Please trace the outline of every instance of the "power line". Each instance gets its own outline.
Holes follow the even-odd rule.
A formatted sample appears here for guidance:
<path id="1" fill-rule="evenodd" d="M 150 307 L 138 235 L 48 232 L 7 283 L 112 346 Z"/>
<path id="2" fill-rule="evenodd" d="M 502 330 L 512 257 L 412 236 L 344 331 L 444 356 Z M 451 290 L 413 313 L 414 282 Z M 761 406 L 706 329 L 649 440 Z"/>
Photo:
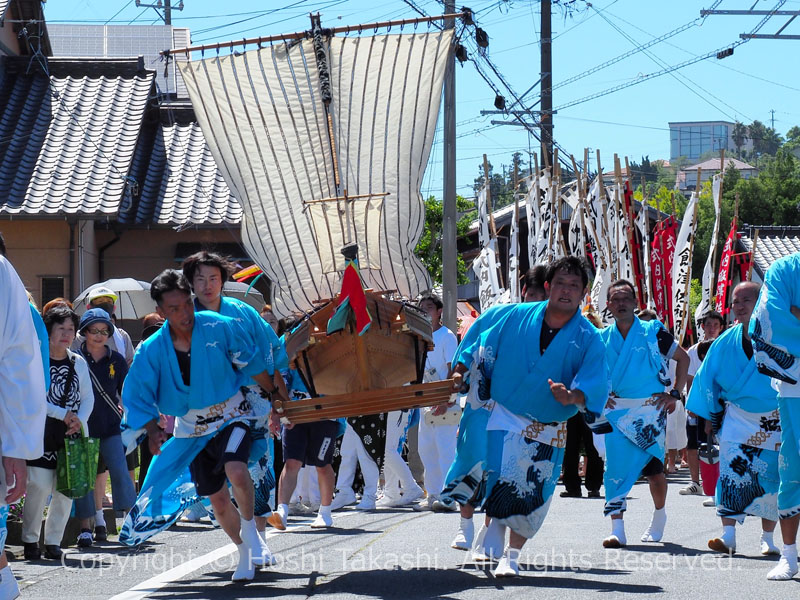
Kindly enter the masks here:
<path id="1" fill-rule="evenodd" d="M 110 22 L 115 18 L 129 6 L 135 1 L 133 0 L 128 0 L 112 17 L 104 22 L 104 24 L 108 24 Z"/>

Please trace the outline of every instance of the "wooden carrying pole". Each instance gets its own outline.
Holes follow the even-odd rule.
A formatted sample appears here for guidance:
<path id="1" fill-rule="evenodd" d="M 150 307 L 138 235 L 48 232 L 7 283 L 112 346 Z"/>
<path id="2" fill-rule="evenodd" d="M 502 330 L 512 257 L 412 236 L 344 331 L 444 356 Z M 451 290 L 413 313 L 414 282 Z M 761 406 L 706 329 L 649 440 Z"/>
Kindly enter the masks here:
<path id="1" fill-rule="evenodd" d="M 160 56 L 183 53 L 188 55 L 190 52 L 210 50 L 218 50 L 226 48 L 232 49 L 239 46 L 258 45 L 265 43 L 288 41 L 306 38 L 310 36 L 310 31 L 299 31 L 301 32 L 288 33 L 264 37 L 248 38 L 226 42 L 186 47 L 161 51 Z M 363 31 L 422 24 L 442 20 L 464 17 L 469 13 L 467 11 L 460 13 L 452 13 L 435 16 L 393 21 L 384 21 L 373 23 L 322 29 L 325 35 L 333 35 L 341 33 L 359 33 Z"/>

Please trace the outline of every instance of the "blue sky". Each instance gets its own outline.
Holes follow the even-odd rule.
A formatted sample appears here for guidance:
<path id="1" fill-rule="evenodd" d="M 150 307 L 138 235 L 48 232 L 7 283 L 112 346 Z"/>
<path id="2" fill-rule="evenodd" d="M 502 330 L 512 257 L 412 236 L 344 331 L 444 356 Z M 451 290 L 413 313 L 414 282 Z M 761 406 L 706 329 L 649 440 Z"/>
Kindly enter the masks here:
<path id="1" fill-rule="evenodd" d="M 700 9 L 710 7 L 714 1 L 597 0 L 589 5 L 579 2 L 577 11 L 568 18 L 555 6 L 553 16 L 553 82 L 557 84 L 683 26 L 688 28 L 666 40 L 554 91 L 555 108 L 592 94 L 644 78 L 641 83 L 561 110 L 554 116 L 556 141 L 580 160 L 585 147 L 601 150 L 604 168 L 611 166 L 614 152 L 638 161 L 645 154 L 652 159 L 669 157 L 668 122 L 690 120 L 760 120 L 770 125 L 774 111 L 775 128 L 782 134 L 800 122 L 800 82 L 797 57 L 798 41 L 752 40 L 737 47 L 732 57 L 721 60 L 710 58 L 658 77 L 643 77 L 737 42 L 740 33 L 751 32 L 762 18 L 750 16 L 712 16 L 700 20 Z M 308 29 L 308 12 L 321 12 L 323 23 L 332 26 L 412 17 L 416 14 L 404 0 L 241 0 L 226 3 L 208 0 L 184 0 L 184 11 L 173 11 L 173 25 L 191 28 L 193 43 L 206 43 Z M 489 125 L 497 116 L 480 116 L 480 110 L 493 110 L 494 94 L 469 62 L 457 68 L 458 192 L 469 197 L 483 152 L 496 167 L 510 164 L 513 151 L 526 152 L 537 143 L 518 127 Z M 478 24 L 490 35 L 489 57 L 518 95 L 539 80 L 539 2 L 535 0 L 471 0 L 464 3 L 475 11 Z M 137 8 L 132 0 L 50 0 L 44 7 L 47 22 L 98 22 L 147 24 L 160 22 L 152 9 Z M 441 136 L 438 132 L 422 192 L 441 196 Z M 755 0 L 722 0 L 717 9 L 749 9 Z M 414 4 L 430 15 L 443 12 L 437 0 L 414 0 Z M 758 33 L 774 33 L 786 22 L 787 17 L 772 17 Z M 778 0 L 759 0 L 756 9 L 770 10 L 778 4 Z M 784 34 L 800 34 L 800 19 L 788 26 Z M 800 10 L 800 0 L 784 2 L 782 10 Z M 536 100 L 538 87 L 526 99 Z"/>

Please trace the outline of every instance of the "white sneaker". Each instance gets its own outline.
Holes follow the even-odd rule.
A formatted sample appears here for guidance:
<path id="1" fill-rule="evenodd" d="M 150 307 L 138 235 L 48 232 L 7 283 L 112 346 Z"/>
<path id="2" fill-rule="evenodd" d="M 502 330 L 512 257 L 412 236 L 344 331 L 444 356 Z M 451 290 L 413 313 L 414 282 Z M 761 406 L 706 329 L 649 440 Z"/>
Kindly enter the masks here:
<path id="1" fill-rule="evenodd" d="M 697 482 L 691 482 L 689 485 L 679 490 L 679 495 L 697 495 L 701 496 L 704 495 L 701 485 Z"/>
<path id="2" fill-rule="evenodd" d="M 17 581 L 11 570 L 10 564 L 0 570 L 0 600 L 13 600 L 19 597 L 20 593 Z"/>
<path id="3" fill-rule="evenodd" d="M 355 494 L 349 487 L 343 490 L 338 492 L 331 503 L 331 509 L 332 511 L 341 509 L 349 505 L 354 504 L 358 501 Z"/>
<path id="4" fill-rule="evenodd" d="M 706 507 L 715 507 L 716 505 L 715 498 L 713 497 L 709 497 L 702 502 L 702 505 Z"/>
<path id="5" fill-rule="evenodd" d="M 407 506 L 412 504 L 424 496 L 424 491 L 421 487 L 417 486 L 413 488 L 408 491 L 404 491 L 401 497 L 401 503 L 394 506 Z"/>
<path id="6" fill-rule="evenodd" d="M 402 496 L 392 496 L 384 494 L 383 496 L 376 501 L 376 508 L 391 508 L 399 506 L 403 504 Z"/>
<path id="7" fill-rule="evenodd" d="M 459 509 L 458 505 L 454 500 L 448 499 L 435 499 L 432 505 L 433 512 L 455 512 Z"/>

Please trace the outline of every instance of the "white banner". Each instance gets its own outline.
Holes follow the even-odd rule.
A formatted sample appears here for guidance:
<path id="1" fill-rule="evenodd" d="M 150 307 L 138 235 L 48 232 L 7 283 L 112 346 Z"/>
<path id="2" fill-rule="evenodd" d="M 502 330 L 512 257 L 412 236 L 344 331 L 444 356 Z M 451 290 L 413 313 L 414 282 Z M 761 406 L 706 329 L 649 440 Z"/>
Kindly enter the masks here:
<path id="1" fill-rule="evenodd" d="M 715 212 L 715 219 L 706 262 L 704 268 L 702 280 L 702 299 L 695 312 L 695 322 L 698 322 L 700 318 L 712 309 L 713 305 L 711 300 L 712 292 L 714 289 L 714 277 L 713 260 L 719 231 L 721 211 L 722 174 L 718 174 L 713 177 L 712 184 L 712 196 Z M 705 335 L 702 327 L 698 326 L 698 340 L 704 339 Z"/>
<path id="2" fill-rule="evenodd" d="M 482 249 L 479 255 L 475 260 L 473 264 L 473 269 L 478 279 L 479 287 L 479 302 L 482 313 L 497 302 L 504 293 L 499 284 L 498 270 L 499 266 L 496 259 L 495 240 L 490 240 L 488 245 Z"/>
<path id="3" fill-rule="evenodd" d="M 525 204 L 528 229 L 528 254 L 530 268 L 536 264 L 536 247 L 537 235 L 541 228 L 540 192 L 539 181 L 539 177 L 530 176 L 527 181 L 528 191 Z"/>
<path id="4" fill-rule="evenodd" d="M 552 220 L 556 218 L 554 204 L 554 192 L 550 177 L 549 170 L 545 168 L 539 183 L 540 187 L 544 192 L 544 199 L 540 211 L 540 226 L 536 238 L 536 254 L 533 264 L 548 264 L 552 257 L 551 250 Z"/>
<path id="5" fill-rule="evenodd" d="M 674 337 L 681 344 L 686 333 L 689 317 L 689 284 L 691 277 L 691 266 L 694 238 L 696 233 L 698 196 L 697 192 L 693 192 L 688 203 L 684 216 L 675 244 L 675 251 L 672 269 L 672 302 L 674 317 Z"/>

